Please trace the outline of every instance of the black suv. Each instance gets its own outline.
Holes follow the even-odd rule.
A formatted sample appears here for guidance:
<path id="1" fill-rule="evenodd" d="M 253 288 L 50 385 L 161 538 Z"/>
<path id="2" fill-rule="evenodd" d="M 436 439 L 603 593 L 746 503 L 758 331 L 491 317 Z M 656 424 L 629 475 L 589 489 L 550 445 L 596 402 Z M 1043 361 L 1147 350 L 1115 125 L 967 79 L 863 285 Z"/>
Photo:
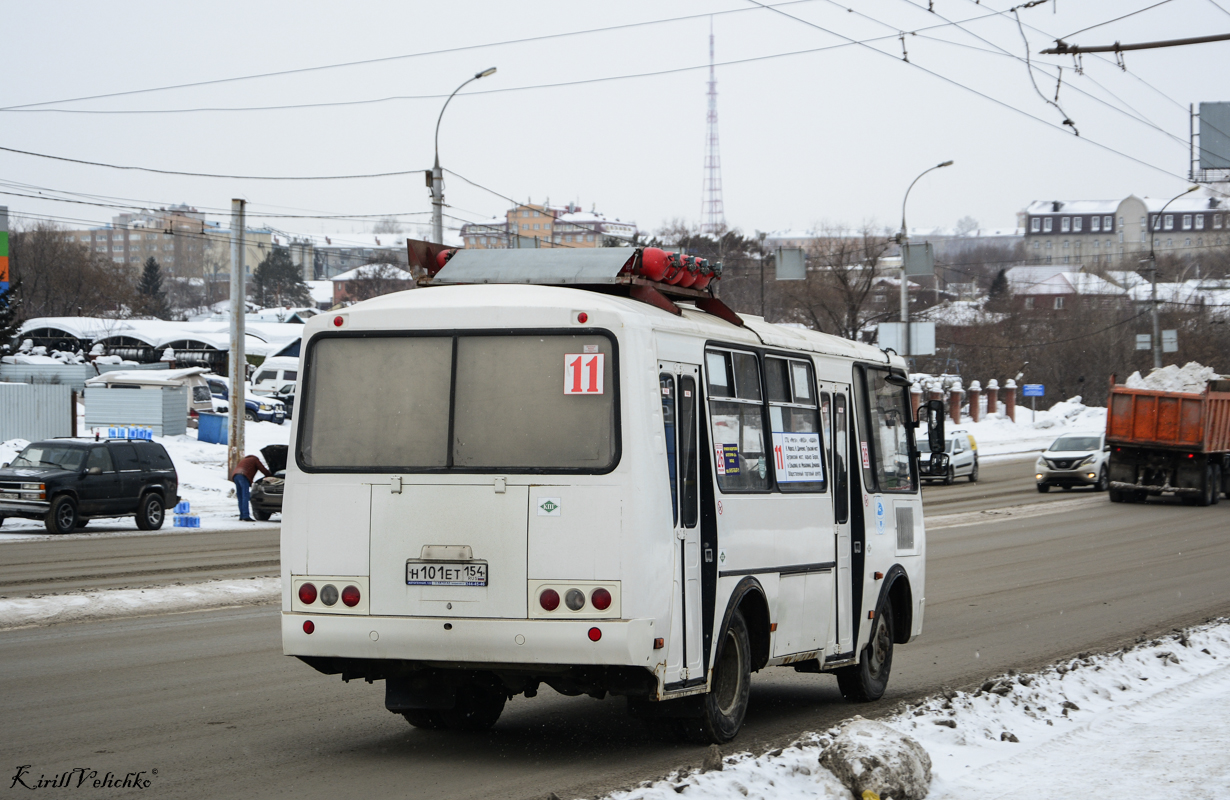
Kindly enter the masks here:
<path id="1" fill-rule="evenodd" d="M 10 463 L 0 468 L 0 524 L 6 516 L 44 520 L 47 531 L 64 535 L 86 525 L 93 518 L 135 516 L 137 527 L 143 530 L 157 530 L 163 525 L 165 509 L 178 503 L 178 477 L 172 461 L 162 445 L 148 440 L 107 440 L 55 439 L 30 444 Z"/>

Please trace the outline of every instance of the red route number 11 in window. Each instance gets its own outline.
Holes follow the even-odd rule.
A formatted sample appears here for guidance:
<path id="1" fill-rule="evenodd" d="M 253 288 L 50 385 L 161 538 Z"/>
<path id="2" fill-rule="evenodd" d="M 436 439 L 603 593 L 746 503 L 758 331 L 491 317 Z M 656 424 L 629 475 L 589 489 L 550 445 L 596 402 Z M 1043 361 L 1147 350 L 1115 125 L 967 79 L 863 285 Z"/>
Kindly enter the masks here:
<path id="1" fill-rule="evenodd" d="M 603 378 L 604 368 L 604 354 L 566 354 L 564 358 L 564 394 L 603 394 L 604 390 Z"/>

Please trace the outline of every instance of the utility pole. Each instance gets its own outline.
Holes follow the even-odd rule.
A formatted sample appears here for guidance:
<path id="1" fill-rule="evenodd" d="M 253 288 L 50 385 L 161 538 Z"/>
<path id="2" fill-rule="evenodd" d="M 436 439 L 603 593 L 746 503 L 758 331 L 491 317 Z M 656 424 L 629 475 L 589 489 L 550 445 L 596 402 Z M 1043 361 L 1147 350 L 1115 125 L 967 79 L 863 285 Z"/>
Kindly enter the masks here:
<path id="1" fill-rule="evenodd" d="M 228 478 L 244 454 L 245 396 L 246 360 L 244 347 L 246 302 L 245 293 L 244 237 L 245 225 L 245 201 L 241 199 L 232 199 L 231 245 L 231 272 L 230 291 L 231 309 L 229 375 L 229 400 L 230 412 L 228 439 L 227 473 Z"/>
<path id="2" fill-rule="evenodd" d="M 496 68 L 492 67 L 478 73 L 461 84 L 448 97 L 439 114 L 435 131 L 435 157 L 433 169 L 430 173 L 432 200 L 432 236 L 435 244 L 443 244 L 443 230 L 442 211 L 444 203 L 443 186 L 443 174 L 440 164 L 438 143 L 440 123 L 444 113 L 449 103 L 456 94 L 470 82 L 495 74 Z"/>
<path id="3" fill-rule="evenodd" d="M 1160 332 L 1159 307 L 1157 293 L 1157 269 L 1155 249 L 1156 238 L 1154 234 L 1161 230 L 1166 208 L 1177 199 L 1199 189 L 1201 185 L 1197 184 L 1191 186 L 1165 203 L 1154 219 L 1153 224 L 1149 225 L 1151 282 L 1152 330 L 1152 352 L 1154 369 L 1160 369 L 1162 365 L 1162 346 Z M 1146 213 L 1146 221 L 1148 224 L 1148 213 Z"/>
<path id="4" fill-rule="evenodd" d="M 912 347 L 909 326 L 908 289 L 906 255 L 906 245 L 908 241 L 908 230 L 906 222 L 906 205 L 910 192 L 919 179 L 931 171 L 953 165 L 954 161 L 948 160 L 926 170 L 921 173 L 912 181 L 903 198 L 901 231 L 897 237 L 901 254 L 900 316 L 903 325 L 902 342 L 904 349 L 901 355 L 907 359 L 911 353 Z"/>

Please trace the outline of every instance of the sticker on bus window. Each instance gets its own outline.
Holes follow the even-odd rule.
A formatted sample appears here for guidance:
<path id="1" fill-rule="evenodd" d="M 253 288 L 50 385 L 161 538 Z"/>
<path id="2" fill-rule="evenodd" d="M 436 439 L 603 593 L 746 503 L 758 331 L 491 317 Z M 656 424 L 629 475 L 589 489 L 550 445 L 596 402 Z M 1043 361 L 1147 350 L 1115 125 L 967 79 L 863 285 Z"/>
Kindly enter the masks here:
<path id="1" fill-rule="evenodd" d="M 861 448 L 862 464 L 864 468 L 870 468 L 869 450 L 866 442 L 860 442 Z"/>
<path id="2" fill-rule="evenodd" d="M 583 394 L 593 394 L 600 395 L 604 393 L 603 375 L 604 369 L 604 354 L 565 354 L 564 359 L 564 377 L 563 390 L 565 395 Z"/>
<path id="3" fill-rule="evenodd" d="M 782 482 L 815 482 L 824 480 L 823 463 L 821 455 L 821 443 L 819 433 L 794 433 L 774 432 L 773 437 L 773 447 L 777 481 Z"/>
<path id="4" fill-rule="evenodd" d="M 583 345 L 583 350 L 585 354 L 594 354 L 599 352 L 599 346 L 595 344 L 590 344 L 586 345 Z"/>
<path id="5" fill-rule="evenodd" d="M 721 444 L 721 466 L 719 466 L 719 474 L 732 475 L 740 474 L 739 455 L 738 444 Z"/>
<path id="6" fill-rule="evenodd" d="M 725 469 L 725 462 L 723 456 L 723 447 L 720 443 L 715 445 L 715 455 L 717 474 L 723 476 L 726 474 Z"/>

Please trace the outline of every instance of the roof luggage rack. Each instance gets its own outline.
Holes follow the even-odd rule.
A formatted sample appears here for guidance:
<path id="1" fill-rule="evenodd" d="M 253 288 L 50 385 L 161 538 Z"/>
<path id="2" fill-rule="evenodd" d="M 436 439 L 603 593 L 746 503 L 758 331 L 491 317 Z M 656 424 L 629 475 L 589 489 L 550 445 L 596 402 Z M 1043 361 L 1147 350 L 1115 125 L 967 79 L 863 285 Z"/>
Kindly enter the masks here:
<path id="1" fill-rule="evenodd" d="M 425 274 L 416 280 L 419 286 L 474 284 L 523 284 L 563 286 L 629 297 L 677 315 L 683 314 L 675 300 L 692 302 L 699 309 L 738 326 L 744 326 L 743 320 L 717 297 L 714 290 L 722 274 L 722 264 L 704 259 L 651 247 L 629 250 L 625 248 L 583 248 L 467 250 L 416 240 L 407 240 L 410 267 L 419 267 Z"/>

